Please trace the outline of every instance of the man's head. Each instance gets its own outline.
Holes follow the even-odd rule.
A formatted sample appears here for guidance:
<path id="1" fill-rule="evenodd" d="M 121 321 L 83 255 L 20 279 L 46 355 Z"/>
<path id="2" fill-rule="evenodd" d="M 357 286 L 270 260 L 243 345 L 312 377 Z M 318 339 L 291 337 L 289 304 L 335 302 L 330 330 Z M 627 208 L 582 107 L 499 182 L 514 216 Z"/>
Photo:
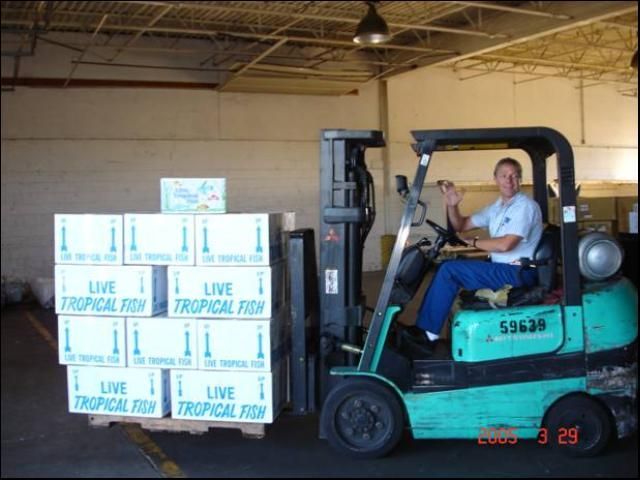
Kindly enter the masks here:
<path id="1" fill-rule="evenodd" d="M 499 189 L 503 200 L 507 201 L 520 191 L 520 183 L 522 176 L 522 166 L 518 161 L 510 157 L 506 157 L 498 161 L 494 169 L 494 178 Z"/>

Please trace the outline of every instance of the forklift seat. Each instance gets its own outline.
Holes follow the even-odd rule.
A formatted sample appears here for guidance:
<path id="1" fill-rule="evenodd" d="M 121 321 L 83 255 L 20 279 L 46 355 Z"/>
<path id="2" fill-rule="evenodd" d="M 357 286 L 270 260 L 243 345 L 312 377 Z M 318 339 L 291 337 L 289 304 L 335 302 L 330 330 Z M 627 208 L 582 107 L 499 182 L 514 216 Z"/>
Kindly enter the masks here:
<path id="1" fill-rule="evenodd" d="M 538 284 L 546 293 L 555 289 L 557 284 L 557 272 L 558 254 L 560 247 L 560 227 L 549 223 L 545 228 L 534 254 L 533 260 L 528 263 L 536 268 L 538 273 Z M 523 261 L 526 269 L 527 260 Z"/>
<path id="2" fill-rule="evenodd" d="M 560 227 L 550 224 L 545 227 L 532 259 L 524 258 L 520 260 L 522 268 L 536 268 L 537 272 L 538 282 L 536 286 L 511 288 L 508 294 L 507 307 L 539 304 L 543 302 L 546 295 L 553 291 L 557 284 L 557 271 L 558 255 L 560 244 Z M 493 306 L 486 301 L 476 297 L 476 291 L 468 291 L 464 290 L 459 293 L 462 301 L 462 308 L 469 309 L 479 309 L 496 308 L 495 303 Z"/>
<path id="3" fill-rule="evenodd" d="M 424 253 L 419 246 L 414 244 L 408 247 L 403 251 L 394 282 L 390 298 L 390 304 L 402 307 L 409 303 L 416 293 L 425 277 L 428 269 L 429 262 Z"/>

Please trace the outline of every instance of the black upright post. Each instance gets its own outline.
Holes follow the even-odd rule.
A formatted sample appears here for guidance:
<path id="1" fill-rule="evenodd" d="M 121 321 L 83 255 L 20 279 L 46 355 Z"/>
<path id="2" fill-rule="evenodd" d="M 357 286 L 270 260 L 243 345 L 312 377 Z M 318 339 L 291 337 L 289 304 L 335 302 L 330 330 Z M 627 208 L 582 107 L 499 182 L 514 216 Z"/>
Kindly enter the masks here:
<path id="1" fill-rule="evenodd" d="M 320 352 L 320 401 L 323 401 L 334 382 L 328 372 L 333 366 L 355 365 L 358 359 L 355 355 L 343 352 L 338 346 L 342 343 L 362 345 L 362 325 L 365 309 L 364 297 L 362 293 L 362 256 L 365 238 L 373 222 L 375 208 L 370 174 L 364 160 L 364 153 L 367 147 L 383 147 L 385 142 L 381 131 L 323 130 L 321 134 L 320 201 L 320 228 L 319 232 L 320 254 L 319 282 L 321 347 Z"/>
<path id="2" fill-rule="evenodd" d="M 291 361 L 290 376 L 292 413 L 296 415 L 303 415 L 315 412 L 317 407 L 317 354 L 319 337 L 318 320 L 317 275 L 314 231 L 310 229 L 300 229 L 289 233 L 289 274 L 291 290 Z"/>

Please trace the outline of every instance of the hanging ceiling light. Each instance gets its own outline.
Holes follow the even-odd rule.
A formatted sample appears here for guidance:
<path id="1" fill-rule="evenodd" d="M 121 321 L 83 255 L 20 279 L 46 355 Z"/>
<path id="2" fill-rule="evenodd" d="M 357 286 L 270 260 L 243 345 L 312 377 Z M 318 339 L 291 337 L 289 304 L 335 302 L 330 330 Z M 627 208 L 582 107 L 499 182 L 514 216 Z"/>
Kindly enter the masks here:
<path id="1" fill-rule="evenodd" d="M 356 31 L 353 41 L 359 44 L 379 44 L 389 41 L 391 37 L 386 21 L 377 13 L 375 6 L 375 2 L 366 2 L 369 7 L 368 13 L 363 18 L 358 25 Z"/>

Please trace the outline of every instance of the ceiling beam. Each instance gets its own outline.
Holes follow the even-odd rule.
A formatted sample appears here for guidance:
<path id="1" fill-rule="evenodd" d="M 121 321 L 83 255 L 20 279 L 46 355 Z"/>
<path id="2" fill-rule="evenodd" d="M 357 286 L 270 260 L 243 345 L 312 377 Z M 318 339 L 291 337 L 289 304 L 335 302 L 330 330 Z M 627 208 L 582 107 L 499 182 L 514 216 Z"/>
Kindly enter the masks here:
<path id="1" fill-rule="evenodd" d="M 300 13 L 283 10 L 281 11 L 268 8 L 261 8 L 261 3 L 256 2 L 256 7 L 244 7 L 219 3 L 215 3 L 203 4 L 191 2 L 179 2 L 178 5 L 185 9 L 190 9 L 206 11 L 218 11 L 240 13 L 254 15 L 261 14 L 267 16 L 278 16 L 288 18 L 296 18 L 308 20 L 318 20 L 322 21 L 346 23 L 356 25 L 360 23 L 362 16 L 360 13 L 355 17 L 340 15 L 322 15 L 307 13 Z M 502 34 L 494 34 L 484 31 L 478 31 L 448 27 L 431 25 L 410 24 L 388 21 L 387 25 L 392 28 L 431 31 L 462 35 L 467 35 L 494 38 L 497 35 L 502 38 Z M 136 1 L 132 1 L 126 2 L 120 2 L 118 3 L 145 4 L 155 5 L 164 4 L 170 4 L 173 2 L 158 2 Z M 362 13 L 365 13 L 364 8 Z"/>
<path id="2" fill-rule="evenodd" d="M 115 60 L 122 52 L 126 48 L 134 43 L 147 31 L 143 29 L 137 32 L 134 37 L 128 40 L 123 46 L 119 47 L 117 51 L 109 61 Z M 167 5 L 156 15 L 151 19 L 147 25 L 147 28 L 152 27 L 173 8 L 172 5 Z"/>
<path id="3" fill-rule="evenodd" d="M 512 56 L 501 54 L 484 54 L 475 58 L 486 60 L 496 60 L 504 62 L 509 62 L 515 64 L 523 64 L 559 67 L 569 67 L 583 70 L 602 71 L 624 73 L 628 73 L 629 68 L 614 67 L 601 64 L 579 63 L 578 62 L 554 60 L 543 58 Z"/>
<path id="4" fill-rule="evenodd" d="M 287 39 L 282 39 L 263 52 L 250 62 L 241 68 L 232 75 L 231 75 L 230 79 L 239 76 L 250 68 L 258 63 L 264 58 L 271 54 L 271 53 L 279 48 L 287 42 Z"/>
<path id="5" fill-rule="evenodd" d="M 93 33 L 86 45 L 84 49 L 77 60 L 81 61 L 88 50 L 94 44 L 96 36 L 106 20 L 107 20 L 108 14 L 105 14 Z M 74 73 L 78 66 L 78 63 L 74 63 L 63 87 L 67 87 Z"/>
<path id="6" fill-rule="evenodd" d="M 634 1 L 582 2 L 549 2 L 549 11 L 569 16 L 570 20 L 561 20 L 554 18 L 527 17 L 517 23 L 512 15 L 484 21 L 485 27 L 491 30 L 507 33 L 511 38 L 507 41 L 501 41 L 493 39 L 474 39 L 473 41 L 445 35 L 441 36 L 441 42 L 449 48 L 459 51 L 459 55 L 445 59 L 434 60 L 428 66 L 445 66 L 470 57 L 488 53 L 520 43 L 536 39 L 621 15 L 637 11 L 638 3 Z M 438 43 L 433 44 L 437 47 Z"/>
<path id="7" fill-rule="evenodd" d="M 72 88 L 147 88 L 172 89 L 193 89 L 216 90 L 218 86 L 218 83 L 190 82 L 134 80 L 104 79 L 72 79 L 68 86 Z M 16 80 L 8 77 L 2 77 L 1 82 L 2 86 L 19 86 L 39 88 L 63 88 L 65 85 L 65 78 L 59 78 L 23 77 Z"/>
<path id="8" fill-rule="evenodd" d="M 567 20 L 571 18 L 571 17 L 565 14 L 555 14 L 550 12 L 546 12 L 538 10 L 533 10 L 497 4 L 491 4 L 478 1 L 451 1 L 450 3 L 458 4 L 476 8 L 489 9 L 520 14 L 537 16 Z"/>
<path id="9" fill-rule="evenodd" d="M 240 32 L 225 30 L 195 29 L 191 28 L 153 27 L 143 27 L 128 25 L 117 25 L 104 25 L 101 31 L 108 31 L 136 33 L 141 31 L 155 33 L 182 34 L 207 37 L 221 35 L 232 37 L 250 39 L 273 40 L 278 41 L 284 39 L 288 41 L 313 45 L 327 45 L 341 47 L 357 48 L 357 45 L 350 41 L 319 37 L 306 37 L 287 35 L 262 34 L 247 32 Z M 387 50 L 399 50 L 417 52 L 434 52 L 455 54 L 457 52 L 451 50 L 403 45 L 384 44 L 374 48 Z M 61 28 L 78 28 L 78 25 L 72 22 L 57 22 L 57 26 Z M 11 22 L 14 24 L 31 23 L 19 20 Z"/>

